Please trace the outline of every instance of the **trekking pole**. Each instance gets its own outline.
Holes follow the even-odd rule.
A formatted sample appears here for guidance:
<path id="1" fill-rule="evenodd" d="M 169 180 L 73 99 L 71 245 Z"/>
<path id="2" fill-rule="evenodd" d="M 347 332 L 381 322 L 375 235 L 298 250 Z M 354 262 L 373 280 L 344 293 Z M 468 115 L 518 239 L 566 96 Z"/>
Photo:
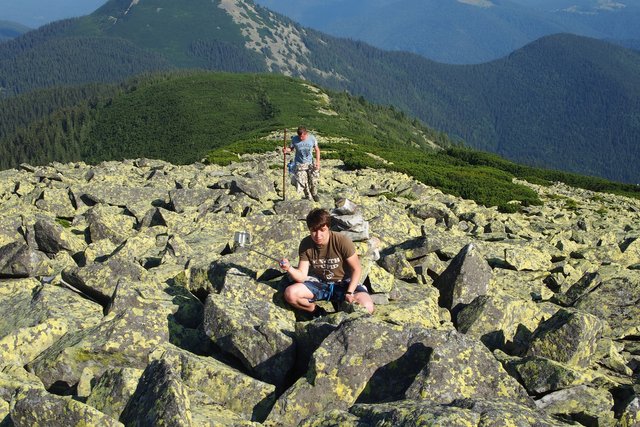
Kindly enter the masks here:
<path id="1" fill-rule="evenodd" d="M 286 137 L 287 131 L 285 127 L 284 131 L 283 146 L 283 201 L 286 200 L 286 175 L 287 171 L 286 152 L 286 145 L 287 147 Z"/>

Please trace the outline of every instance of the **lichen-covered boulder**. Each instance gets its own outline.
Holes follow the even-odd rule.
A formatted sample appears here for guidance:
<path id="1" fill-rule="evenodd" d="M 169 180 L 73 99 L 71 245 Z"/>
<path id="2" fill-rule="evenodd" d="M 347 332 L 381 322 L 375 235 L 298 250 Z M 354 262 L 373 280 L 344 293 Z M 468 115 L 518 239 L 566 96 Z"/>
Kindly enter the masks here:
<path id="1" fill-rule="evenodd" d="M 12 242 L 0 248 L 0 278 L 18 278 L 44 276 L 50 275 L 53 271 L 51 262 L 45 253 L 34 249 L 22 242 Z"/>
<path id="2" fill-rule="evenodd" d="M 371 264 L 367 275 L 364 279 L 368 278 L 370 284 L 371 290 L 375 293 L 390 293 L 394 288 L 395 284 L 398 279 L 392 274 L 387 271 L 376 264 Z"/>
<path id="3" fill-rule="evenodd" d="M 414 290 L 415 296 L 407 298 L 399 302 L 392 302 L 388 304 L 381 305 L 377 305 L 375 314 L 377 318 L 392 324 L 410 327 L 433 328 L 435 329 L 440 328 L 442 319 L 440 315 L 440 310 L 438 306 L 438 295 L 436 289 L 428 285 L 424 286 L 416 285 Z"/>
<path id="4" fill-rule="evenodd" d="M 558 427 L 568 425 L 554 419 L 541 411 L 506 400 L 472 399 L 460 399 L 449 405 L 442 405 L 429 401 L 403 400 L 395 402 L 376 404 L 356 404 L 348 411 L 352 418 L 347 418 L 336 411 L 325 413 L 308 419 L 301 425 L 308 426 L 320 426 L 322 420 L 345 419 L 352 422 L 354 426 L 369 425 L 419 425 L 457 427 L 480 426 L 521 426 Z"/>
<path id="5" fill-rule="evenodd" d="M 529 245 L 513 245 L 505 250 L 504 261 L 518 271 L 525 270 L 536 270 L 547 271 L 551 265 L 551 256 L 548 252 L 544 252 L 536 248 Z"/>
<path id="6" fill-rule="evenodd" d="M 77 267 L 63 270 L 61 275 L 63 279 L 77 289 L 93 298 L 103 305 L 110 303 L 115 291 L 117 283 L 122 280 L 139 281 L 146 279 L 148 275 L 145 269 L 135 262 L 118 259 L 110 259 L 102 263 L 94 262 L 83 268 Z"/>
<path id="7" fill-rule="evenodd" d="M 406 258 L 405 254 L 401 251 L 396 251 L 389 254 L 383 254 L 379 262 L 380 265 L 388 272 L 398 279 L 408 281 L 415 281 L 417 277 L 415 270 Z"/>
<path id="8" fill-rule="evenodd" d="M 149 426 L 154 425 L 193 426 L 190 400 L 188 390 L 168 363 L 162 359 L 151 362 L 144 371 L 136 390 L 123 411 L 120 419 L 128 426 Z"/>
<path id="9" fill-rule="evenodd" d="M 0 424 L 3 425 L 8 425 L 10 421 L 10 408 L 9 403 L 4 400 L 0 400 Z"/>
<path id="10" fill-rule="evenodd" d="M 534 302 L 513 297 L 507 294 L 500 294 L 496 295 L 484 295 L 476 297 L 472 302 L 458 313 L 457 320 L 457 330 L 480 340 L 491 350 L 499 349 L 518 352 L 521 347 L 527 345 L 525 332 L 531 333 L 542 319 L 544 314 L 538 305 Z"/>
<path id="11" fill-rule="evenodd" d="M 3 363 L 13 363 L 23 366 L 52 345 L 65 334 L 95 325 L 102 319 L 102 307 L 54 283 L 42 284 L 33 279 L 0 280 L 0 356 Z"/>
<path id="12" fill-rule="evenodd" d="M 103 182 L 98 185 L 86 185 L 80 186 L 74 189 L 74 194 L 94 204 L 107 204 L 124 208 L 134 216 L 139 224 L 142 220 L 147 212 L 159 204 L 165 204 L 168 197 L 168 189 L 162 188 L 146 187 L 142 185 L 134 186 L 130 183 Z"/>
<path id="13" fill-rule="evenodd" d="M 626 402 L 621 416 L 619 420 L 619 427 L 634 427 L 640 424 L 640 397 L 634 396 Z"/>
<path id="14" fill-rule="evenodd" d="M 47 388 L 56 383 L 61 387 L 71 387 L 78 382 L 84 369 L 89 367 L 96 378 L 109 368 L 125 366 L 142 370 L 147 364 L 148 354 L 159 345 L 170 341 L 171 328 L 170 319 L 176 308 L 170 295 L 164 293 L 153 283 L 139 283 L 123 281 L 109 313 L 98 325 L 67 334 L 42 353 L 28 365 L 30 370 L 40 377 Z"/>
<path id="15" fill-rule="evenodd" d="M 542 322 L 534 332 L 526 355 L 545 357 L 559 362 L 584 368 L 588 367 L 591 363 L 596 349 L 598 339 L 604 330 L 605 324 L 597 317 L 587 313 L 573 310 L 561 309 L 556 314 L 546 321 Z"/>
<path id="16" fill-rule="evenodd" d="M 636 264 L 640 263 L 640 237 L 631 237 L 621 245 L 621 249 L 623 249 L 623 253 L 625 258 L 625 265 L 627 266 Z"/>
<path id="17" fill-rule="evenodd" d="M 418 204 L 414 205 L 409 208 L 409 213 L 414 216 L 423 220 L 431 218 L 434 219 L 436 224 L 443 223 L 447 225 L 451 224 L 451 219 L 456 216 L 443 204 L 438 202 L 430 202 L 425 204 Z"/>
<path id="18" fill-rule="evenodd" d="M 139 381 L 144 370 L 124 367 L 119 367 L 106 370 L 101 376 L 96 379 L 94 384 L 88 397 L 86 403 L 105 414 L 110 416 L 115 419 L 120 419 L 121 415 L 130 399 L 136 390 Z"/>
<path id="19" fill-rule="evenodd" d="M 129 238 L 121 244 L 109 255 L 109 259 L 116 259 L 127 262 L 136 262 L 143 266 L 148 266 L 149 261 L 154 261 L 160 259 L 166 247 L 167 231 L 162 227 L 153 227 L 149 228 L 144 228 L 139 232 Z"/>
<path id="20" fill-rule="evenodd" d="M 475 399 L 461 399 L 454 402 L 451 406 L 466 409 L 481 416 L 481 420 L 478 426 L 525 426 L 548 427 L 557 427 L 566 426 L 567 424 L 553 417 L 541 410 L 506 399 L 491 399 L 477 398 Z"/>
<path id="21" fill-rule="evenodd" d="M 275 399 L 275 387 L 248 376 L 213 358 L 196 355 L 171 345 L 166 345 L 159 348 L 150 355 L 151 360 L 161 359 L 167 362 L 184 384 L 207 395 L 217 404 L 240 415 L 247 420 L 256 420 L 260 421 L 265 419 Z"/>
<path id="22" fill-rule="evenodd" d="M 42 425 L 54 427 L 59 426 L 79 425 L 124 426 L 120 422 L 90 406 L 73 399 L 69 396 L 59 396 L 49 393 L 44 390 L 28 389 L 17 394 L 12 402 L 10 416 L 15 426 L 27 425 L 31 426 Z"/>
<path id="23" fill-rule="evenodd" d="M 358 416 L 352 414 L 345 410 L 333 409 L 310 416 L 298 424 L 298 427 L 313 427 L 330 426 L 353 427 L 357 427 L 362 425 Z M 272 423 L 268 423 L 269 426 L 276 425 Z"/>
<path id="24" fill-rule="evenodd" d="M 464 427 L 480 425 L 481 414 L 467 409 L 450 406 L 439 405 L 435 403 L 426 401 L 402 400 L 394 402 L 375 404 L 356 404 L 348 411 L 331 410 L 309 417 L 300 424 L 301 427 L 317 427 L 329 425 L 344 426 L 431 426 Z"/>
<path id="25" fill-rule="evenodd" d="M 247 177 L 237 178 L 231 181 L 230 190 L 231 194 L 242 193 L 246 194 L 249 197 L 257 201 L 264 201 L 270 199 L 277 199 L 278 197 L 275 192 L 273 182 L 263 179 L 262 176 L 251 176 Z"/>
<path id="26" fill-rule="evenodd" d="M 342 322 L 339 327 L 328 336 L 314 353 L 308 367 L 307 374 L 286 390 L 278 399 L 267 420 L 271 425 L 296 425 L 302 420 L 314 414 L 333 409 L 345 410 L 354 404 L 375 372 L 388 365 L 391 372 L 398 372 L 402 369 L 411 369 L 410 363 L 392 364 L 406 352 L 408 337 L 402 329 L 370 318 L 359 316 L 351 320 Z"/>
<path id="27" fill-rule="evenodd" d="M 593 381 L 596 376 L 591 371 L 580 369 L 576 369 L 568 365 L 543 357 L 527 357 L 510 363 L 511 367 L 517 372 L 524 386 L 530 395 L 540 395 L 559 390 L 589 383 Z"/>
<path id="28" fill-rule="evenodd" d="M 176 213 L 183 213 L 189 210 L 195 210 L 202 205 L 205 204 L 213 205 L 221 195 L 227 192 L 224 190 L 198 187 L 200 188 L 179 188 L 169 191 L 170 206 Z"/>
<path id="29" fill-rule="evenodd" d="M 72 218 L 76 215 L 76 210 L 72 203 L 70 193 L 68 188 L 44 188 L 35 203 L 36 207 L 42 210 L 50 213 L 57 217 L 66 218 Z"/>
<path id="30" fill-rule="evenodd" d="M 525 406 L 533 404 L 522 386 L 506 372 L 492 354 L 478 341 L 457 332 L 426 333 L 423 338 L 418 334 L 413 337 L 413 341 L 422 344 L 429 353 L 428 359 L 404 394 L 407 399 L 428 400 L 447 405 L 457 399 L 478 398 L 509 399 Z"/>
<path id="31" fill-rule="evenodd" d="M 275 212 L 279 215 L 288 215 L 294 217 L 298 220 L 305 220 L 307 214 L 312 210 L 314 206 L 313 202 L 307 199 L 303 199 L 299 200 L 286 200 L 278 201 L 274 203 L 274 208 Z"/>
<path id="32" fill-rule="evenodd" d="M 537 301 L 550 299 L 554 294 L 547 284 L 549 275 L 549 272 L 531 271 L 520 271 L 504 268 L 495 267 L 492 271 L 492 278 L 489 285 L 490 294 L 507 294 L 525 300 L 530 300 Z"/>
<path id="33" fill-rule="evenodd" d="M 206 300 L 203 326 L 205 332 L 218 347 L 239 359 L 242 364 L 255 375 L 262 380 L 280 387 L 285 384 L 289 373 L 295 364 L 295 342 L 292 337 L 295 329 L 292 313 L 269 302 L 256 298 L 249 299 L 215 294 L 210 294 Z"/>
<path id="34" fill-rule="evenodd" d="M 7 365 L 0 365 L 0 403 L 5 402 L 8 404 L 19 389 L 25 390 L 33 388 L 35 389 L 44 390 L 44 386 L 39 378 L 25 370 L 23 367 L 13 364 L 9 364 Z M 0 425 L 3 419 L 0 416 Z"/>
<path id="35" fill-rule="evenodd" d="M 357 317 L 362 314 L 356 313 L 347 313 L 343 311 L 338 312 L 309 321 L 305 322 L 296 322 L 296 364 L 294 374 L 298 377 L 302 376 L 307 371 L 309 362 L 316 349 L 321 345 L 325 338 L 340 326 L 345 320 Z"/>
<path id="36" fill-rule="evenodd" d="M 594 273 L 586 272 L 579 280 L 573 284 L 563 293 L 554 294 L 552 301 L 564 307 L 572 307 L 579 299 L 588 294 L 600 285 L 602 281 L 598 273 Z"/>
<path id="37" fill-rule="evenodd" d="M 434 281 L 434 285 L 440 292 L 439 304 L 451 311 L 454 318 L 461 309 L 466 305 L 470 303 L 478 296 L 487 294 L 489 282 L 491 278 L 491 268 L 481 255 L 475 245 L 470 244 L 465 246 L 451 262 L 445 271 Z"/>
<path id="38" fill-rule="evenodd" d="M 100 262 L 93 262 L 84 267 L 76 267 L 65 269 L 61 274 L 61 278 L 82 292 L 95 298 L 100 301 L 112 298 L 116 287 L 117 282 L 125 280 L 131 282 L 144 282 L 152 276 L 148 274 L 146 269 L 136 262 L 117 257 L 119 258 L 107 258 Z"/>
<path id="39" fill-rule="evenodd" d="M 108 239 L 117 246 L 135 233 L 136 218 L 125 213 L 125 209 L 121 207 L 104 204 L 96 204 L 89 209 L 84 215 L 88 226 L 87 230 L 90 242 L 96 242 L 104 239 Z"/>
<path id="40" fill-rule="evenodd" d="M 607 368 L 616 373 L 629 377 L 633 376 L 632 362 L 629 362 L 620 352 L 617 345 L 609 338 L 605 338 L 598 341 L 598 345 L 597 352 L 600 357 L 596 356 L 598 360 L 598 364 Z"/>
<path id="41" fill-rule="evenodd" d="M 63 250 L 73 254 L 80 252 L 86 247 L 82 237 L 80 238 L 64 228 L 60 225 L 48 220 L 41 219 L 35 222 L 34 227 L 35 240 L 39 250 L 48 254 L 55 254 Z"/>
<path id="42" fill-rule="evenodd" d="M 611 426 L 615 424 L 613 408 L 614 404 L 613 398 L 611 394 L 608 390 L 591 387 L 587 385 L 581 385 L 561 390 L 548 394 L 536 401 L 536 406 L 548 413 L 568 419 L 576 421 L 584 425 Z"/>
<path id="43" fill-rule="evenodd" d="M 0 247 L 4 246 L 10 243 L 25 239 L 21 233 L 23 229 L 23 222 L 21 216 L 22 215 L 28 214 L 27 209 L 19 204 L 17 207 L 9 207 L 6 203 L 2 203 L 3 210 L 0 214 Z"/>
<path id="44" fill-rule="evenodd" d="M 607 274 L 601 268 L 602 284 L 587 295 L 580 299 L 574 306 L 578 309 L 590 313 L 597 317 L 606 321 L 611 329 L 611 338 L 621 338 L 627 336 L 640 336 L 640 325 L 638 321 L 640 317 L 640 304 L 634 303 L 640 293 L 640 270 L 622 270 Z"/>

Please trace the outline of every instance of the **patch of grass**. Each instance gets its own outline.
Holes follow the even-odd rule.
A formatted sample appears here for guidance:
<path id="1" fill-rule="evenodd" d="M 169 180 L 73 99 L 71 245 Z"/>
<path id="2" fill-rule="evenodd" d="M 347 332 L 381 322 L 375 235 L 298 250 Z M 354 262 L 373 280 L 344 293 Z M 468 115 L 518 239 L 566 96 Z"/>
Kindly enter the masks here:
<path id="1" fill-rule="evenodd" d="M 67 229 L 71 227 L 72 223 L 68 220 L 63 218 L 57 218 L 56 217 L 55 222 L 61 225 L 62 227 Z"/>

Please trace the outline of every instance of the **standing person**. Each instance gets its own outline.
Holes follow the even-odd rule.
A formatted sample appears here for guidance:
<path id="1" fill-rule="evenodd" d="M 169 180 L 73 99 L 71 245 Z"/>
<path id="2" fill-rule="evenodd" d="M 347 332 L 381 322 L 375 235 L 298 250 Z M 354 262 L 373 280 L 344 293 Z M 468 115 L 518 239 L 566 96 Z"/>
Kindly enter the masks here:
<path id="1" fill-rule="evenodd" d="M 317 188 L 319 179 L 320 163 L 320 150 L 314 135 L 309 133 L 305 127 L 301 126 L 297 128 L 297 135 L 292 137 L 290 146 L 283 149 L 285 153 L 290 153 L 295 149 L 295 155 L 294 159 L 296 188 L 298 192 L 304 194 L 304 196 L 317 202 L 319 201 L 317 193 Z M 315 155 L 315 163 L 314 160 L 314 153 Z"/>
<path id="2" fill-rule="evenodd" d="M 284 300 L 295 308 L 311 313 L 315 317 L 326 314 L 322 308 L 315 304 L 315 301 L 326 300 L 338 303 L 344 301 L 361 305 L 371 314 L 374 310 L 374 304 L 365 287 L 359 284 L 361 276 L 361 266 L 353 242 L 347 237 L 329 229 L 331 218 L 329 212 L 324 209 L 317 208 L 310 211 L 306 218 L 306 223 L 311 235 L 304 238 L 299 245 L 299 265 L 295 269 L 286 258 L 280 261 L 280 266 L 291 278 L 295 283 L 287 287 L 284 293 Z"/>

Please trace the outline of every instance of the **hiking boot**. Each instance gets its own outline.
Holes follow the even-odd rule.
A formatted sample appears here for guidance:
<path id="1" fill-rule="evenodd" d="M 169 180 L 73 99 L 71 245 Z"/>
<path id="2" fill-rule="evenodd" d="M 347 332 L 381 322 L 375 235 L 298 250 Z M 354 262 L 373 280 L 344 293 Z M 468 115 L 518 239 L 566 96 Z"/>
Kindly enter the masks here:
<path id="1" fill-rule="evenodd" d="M 313 195 L 312 197 L 315 202 L 319 202 L 320 200 L 319 196 L 316 194 L 317 195 Z"/>
<path id="2" fill-rule="evenodd" d="M 314 319 L 325 316 L 329 313 L 323 308 L 318 305 L 317 304 L 313 312 L 311 312 L 311 315 L 313 319 Z"/>

